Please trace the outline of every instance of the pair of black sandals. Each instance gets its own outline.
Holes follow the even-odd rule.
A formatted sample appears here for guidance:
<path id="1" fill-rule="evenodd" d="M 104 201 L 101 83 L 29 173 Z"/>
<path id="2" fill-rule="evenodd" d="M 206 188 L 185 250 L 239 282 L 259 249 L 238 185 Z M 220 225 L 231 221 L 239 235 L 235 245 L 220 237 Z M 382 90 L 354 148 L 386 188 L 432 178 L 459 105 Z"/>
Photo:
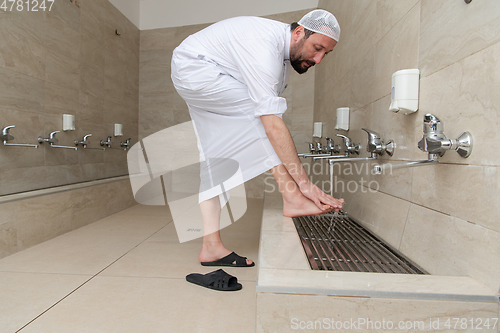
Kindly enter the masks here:
<path id="1" fill-rule="evenodd" d="M 206 274 L 193 273 L 186 276 L 186 281 L 207 288 L 220 291 L 236 291 L 242 289 L 242 284 L 238 283 L 237 278 L 229 274 L 222 269 L 217 270 Z M 239 267 L 251 267 L 255 265 L 253 261 L 249 266 L 246 262 L 247 257 L 242 257 L 233 252 L 232 253 L 222 258 L 212 262 L 201 262 L 201 266 L 216 266 Z"/>

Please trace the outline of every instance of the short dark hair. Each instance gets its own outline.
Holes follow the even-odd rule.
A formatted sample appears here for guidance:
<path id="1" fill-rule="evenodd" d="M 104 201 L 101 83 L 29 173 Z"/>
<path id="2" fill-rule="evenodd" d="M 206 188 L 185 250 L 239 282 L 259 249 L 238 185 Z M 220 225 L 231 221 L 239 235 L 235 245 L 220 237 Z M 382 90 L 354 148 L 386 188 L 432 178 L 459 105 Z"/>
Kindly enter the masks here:
<path id="1" fill-rule="evenodd" d="M 304 31 L 305 35 L 304 38 L 306 39 L 310 37 L 310 36 L 316 32 L 309 30 L 305 28 L 304 27 Z M 296 22 L 294 22 L 290 25 L 291 27 L 291 32 L 292 32 L 300 25 Z"/>

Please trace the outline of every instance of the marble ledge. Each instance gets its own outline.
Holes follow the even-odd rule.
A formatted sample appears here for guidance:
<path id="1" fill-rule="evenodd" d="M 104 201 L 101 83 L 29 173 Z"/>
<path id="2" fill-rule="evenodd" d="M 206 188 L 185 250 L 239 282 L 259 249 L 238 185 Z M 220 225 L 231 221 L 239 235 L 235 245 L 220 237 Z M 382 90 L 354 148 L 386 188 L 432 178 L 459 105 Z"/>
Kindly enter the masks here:
<path id="1" fill-rule="evenodd" d="M 319 271 L 311 270 L 291 218 L 287 218 L 275 213 L 281 206 L 281 202 L 272 197 L 265 197 L 259 254 L 258 276 L 256 289 L 256 293 L 270 293 L 312 295 L 330 295 L 335 296 L 408 299 L 460 301 L 499 303 L 499 294 L 468 276 L 447 276 L 373 273 L 353 272 Z"/>

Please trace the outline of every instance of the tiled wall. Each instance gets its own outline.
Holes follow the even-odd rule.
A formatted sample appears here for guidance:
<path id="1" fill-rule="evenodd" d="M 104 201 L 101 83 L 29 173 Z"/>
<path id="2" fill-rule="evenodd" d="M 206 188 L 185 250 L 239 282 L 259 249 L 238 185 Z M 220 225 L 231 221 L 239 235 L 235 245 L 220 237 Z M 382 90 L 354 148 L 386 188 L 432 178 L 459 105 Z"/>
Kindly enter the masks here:
<path id="1" fill-rule="evenodd" d="M 7 196 L 0 198 L 0 258 L 4 257 L 48 240 L 96 221 L 130 207 L 136 204 L 133 197 L 129 179 L 125 176 L 112 179 L 93 182 L 91 186 L 83 187 L 88 184 L 67 185 L 59 188 L 60 192 L 46 194 L 41 192 L 49 192 L 52 190 L 42 190 L 16 195 Z"/>
<path id="2" fill-rule="evenodd" d="M 431 112 L 443 120 L 445 136 L 455 138 L 464 131 L 469 131 L 474 137 L 474 148 L 471 156 L 465 160 L 453 151 L 446 152 L 439 165 L 392 170 L 392 174 L 377 176 L 371 174 L 365 162 L 334 169 L 337 180 L 337 196 L 341 192 L 346 201 L 346 210 L 431 273 L 445 275 L 469 275 L 497 291 L 500 285 L 500 266 L 495 264 L 500 256 L 500 205 L 497 200 L 500 195 L 500 155 L 493 145 L 498 135 L 500 100 L 500 2 L 494 0 L 472 1 L 468 6 L 463 0 L 400 0 L 354 1 L 342 0 L 322 1 L 318 5 L 335 14 L 342 28 L 341 41 L 324 61 L 324 70 L 316 72 L 314 121 L 325 121 L 326 136 L 334 136 L 338 132 L 333 130 L 336 108 L 346 106 L 351 108 L 351 130 L 343 133 L 363 145 L 361 156 L 368 156 L 366 149 L 367 135 L 360 128 L 369 128 L 381 134 L 385 141 L 392 139 L 397 145 L 395 156 L 381 158 L 387 161 L 416 160 L 426 159 L 427 155 L 416 147 L 422 136 L 423 115 Z M 392 72 L 409 68 L 420 68 L 420 110 L 412 115 L 394 114 L 389 111 Z"/>
<path id="3" fill-rule="evenodd" d="M 140 110 L 139 133 L 140 137 L 144 138 L 158 131 L 183 122 L 190 121 L 188 110 L 184 101 L 176 92 L 170 77 L 170 66 L 172 51 L 188 36 L 206 27 L 207 24 L 181 27 L 141 31 L 140 64 Z M 305 152 L 307 148 L 307 141 L 310 141 L 312 130 L 314 95 L 314 68 L 302 75 L 293 72 L 289 77 L 288 86 L 283 95 L 287 100 L 288 108 L 283 117 L 293 137 L 299 151 Z M 264 185 L 263 177 L 273 177 L 269 174 L 258 177 L 254 180 L 246 183 L 247 195 L 254 197 L 262 196 Z M 288 23 L 298 21 L 308 10 L 266 16 L 268 18 Z"/>
<path id="4" fill-rule="evenodd" d="M 107 0 L 79 1 L 78 6 L 67 0 L 56 0 L 49 12 L 8 11 L 0 10 L 0 127 L 15 125 L 11 132 L 15 139 L 11 143 L 27 143 L 36 144 L 39 136 L 48 137 L 49 133 L 57 130 L 61 131 L 56 136 L 60 145 L 73 146 L 73 141 L 91 133 L 90 147 L 99 147 L 99 141 L 113 134 L 113 123 L 122 123 L 124 128 L 124 137 L 112 137 L 113 146 L 119 147 L 119 143 L 130 137 L 133 143 L 137 142 L 138 125 L 139 85 L 139 30 Z M 31 190 L 104 178 L 127 174 L 126 152 L 119 150 L 77 150 L 50 148 L 46 142 L 37 149 L 0 146 L 0 195 L 22 192 Z M 62 132 L 62 114 L 76 115 L 76 131 Z M 117 28 L 121 36 L 114 34 Z"/>
<path id="5" fill-rule="evenodd" d="M 113 134 L 113 124 L 123 123 L 124 137 L 112 137 L 113 147 L 119 147 L 119 143 L 130 137 L 133 145 L 138 138 L 139 78 L 139 30 L 107 0 L 80 1 L 78 6 L 68 0 L 56 0 L 50 11 L 26 12 L 0 10 L 0 127 L 15 125 L 10 133 L 15 139 L 10 142 L 36 144 L 39 136 L 46 137 L 53 131 L 62 131 L 62 114 L 73 114 L 76 118 L 76 131 L 57 133 L 58 145 L 74 146 L 73 141 L 91 133 L 89 148 L 98 148 L 101 140 Z M 6 256 L 87 224 L 136 204 L 133 199 L 129 181 L 114 177 L 128 174 L 126 152 L 122 150 L 66 149 L 49 147 L 46 142 L 37 149 L 0 145 L 0 257 Z M 91 182 L 82 185 L 66 185 L 96 180 L 110 177 L 109 183 Z M 121 36 L 115 34 L 117 28 Z"/>

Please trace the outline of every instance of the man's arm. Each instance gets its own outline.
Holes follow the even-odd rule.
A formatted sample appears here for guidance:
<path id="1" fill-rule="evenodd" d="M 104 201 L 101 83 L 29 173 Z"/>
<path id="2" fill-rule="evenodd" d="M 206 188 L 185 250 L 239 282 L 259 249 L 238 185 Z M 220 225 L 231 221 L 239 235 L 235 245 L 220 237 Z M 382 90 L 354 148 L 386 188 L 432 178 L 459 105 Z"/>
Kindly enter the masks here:
<path id="1" fill-rule="evenodd" d="M 342 203 L 331 196 L 325 193 L 312 183 L 309 179 L 299 159 L 296 149 L 289 131 L 282 119 L 274 115 L 264 115 L 260 117 L 265 129 L 267 135 L 275 151 L 283 164 L 299 188 L 303 195 L 311 200 L 322 210 L 324 210 L 322 203 L 329 205 L 335 209 L 342 208 Z"/>

